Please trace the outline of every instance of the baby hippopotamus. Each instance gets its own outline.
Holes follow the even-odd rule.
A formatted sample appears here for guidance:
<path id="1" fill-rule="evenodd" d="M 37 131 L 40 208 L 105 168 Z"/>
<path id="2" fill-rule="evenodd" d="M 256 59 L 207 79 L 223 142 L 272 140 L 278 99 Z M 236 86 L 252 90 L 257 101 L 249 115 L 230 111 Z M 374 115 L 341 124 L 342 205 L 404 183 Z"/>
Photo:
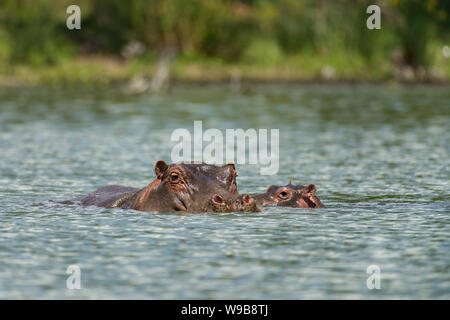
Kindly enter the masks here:
<path id="1" fill-rule="evenodd" d="M 281 206 L 299 208 L 323 208 L 324 206 L 315 194 L 316 188 L 314 184 L 309 184 L 307 187 L 299 185 L 293 185 L 290 183 L 285 186 L 279 186 L 271 185 L 265 193 L 256 195 L 254 197 L 258 205 L 265 206 Z"/>
<path id="2" fill-rule="evenodd" d="M 108 186 L 100 188 L 92 193 L 63 203 L 78 203 L 85 206 L 92 205 L 101 207 L 131 209 L 142 211 L 157 211 L 161 212 L 174 211 L 199 212 L 234 212 L 238 211 L 259 212 L 260 210 L 254 199 L 247 194 L 239 195 L 236 185 L 236 178 L 237 174 L 233 164 L 228 164 L 220 167 L 203 163 L 186 163 L 168 164 L 162 160 L 158 160 L 154 167 L 156 179 L 146 187 L 141 189 L 121 186 Z"/>

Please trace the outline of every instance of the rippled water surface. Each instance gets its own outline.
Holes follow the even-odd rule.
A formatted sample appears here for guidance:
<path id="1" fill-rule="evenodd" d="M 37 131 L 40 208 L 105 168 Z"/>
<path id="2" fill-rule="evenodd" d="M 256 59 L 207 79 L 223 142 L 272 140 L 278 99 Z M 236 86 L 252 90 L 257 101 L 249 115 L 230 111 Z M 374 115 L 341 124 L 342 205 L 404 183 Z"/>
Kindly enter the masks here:
<path id="1" fill-rule="evenodd" d="M 129 96 L 116 89 L 107 90 L 89 89 L 70 90 L 14 88 L 0 90 L 0 298 L 33 298 L 206 299 L 409 299 L 450 299 L 450 203 L 449 199 L 450 91 L 448 87 L 320 86 L 260 86 L 244 94 L 231 93 L 226 86 L 179 86 L 160 96 Z M 262 213 L 202 214 L 144 213 L 130 210 L 74 207 L 54 203 L 49 200 L 64 200 L 88 193 L 103 185 L 114 184 L 143 187 L 153 179 L 153 163 L 160 158 L 170 161 L 172 131 L 177 128 L 193 129 L 193 120 L 203 120 L 203 128 L 280 128 L 280 169 L 275 176 L 261 176 L 258 165 L 238 165 L 238 187 L 240 192 L 256 193 L 265 190 L 269 184 L 314 183 L 326 208 L 317 210 L 276 208 L 265 208 Z M 73 263 L 81 267 L 81 290 L 66 289 L 67 267 Z M 378 266 L 381 272 L 381 289 L 369 290 L 366 283 L 370 264 Z"/>

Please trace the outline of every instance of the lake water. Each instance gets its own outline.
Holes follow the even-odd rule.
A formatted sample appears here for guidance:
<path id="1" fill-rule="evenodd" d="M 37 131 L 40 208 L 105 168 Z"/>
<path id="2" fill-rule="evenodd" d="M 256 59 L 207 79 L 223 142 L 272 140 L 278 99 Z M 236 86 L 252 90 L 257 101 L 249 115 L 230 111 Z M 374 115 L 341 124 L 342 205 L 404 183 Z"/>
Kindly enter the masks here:
<path id="1" fill-rule="evenodd" d="M 117 89 L 0 88 L 0 299 L 104 299 L 435 299 L 450 299 L 450 202 L 449 197 L 450 89 L 443 86 L 363 86 L 265 85 L 253 86 L 247 94 L 232 93 L 227 86 L 178 86 L 161 95 L 128 95 Z M 203 120 L 203 128 L 269 128 L 280 128 L 280 169 L 275 176 L 260 175 L 258 165 L 237 165 L 239 192 L 256 193 L 265 190 L 270 184 L 315 183 L 317 194 L 328 208 L 315 210 L 269 207 L 258 213 L 202 214 L 146 213 L 129 210 L 66 206 L 50 201 L 70 199 L 90 192 L 103 185 L 114 184 L 142 187 L 154 179 L 153 166 L 158 158 L 170 162 L 171 147 L 170 134 L 177 128 L 193 129 L 194 120 Z M 69 290 L 66 286 L 68 265 L 79 265 L 81 273 L 81 290 Z M 367 268 L 374 265 L 380 269 L 380 289 L 369 289 Z"/>

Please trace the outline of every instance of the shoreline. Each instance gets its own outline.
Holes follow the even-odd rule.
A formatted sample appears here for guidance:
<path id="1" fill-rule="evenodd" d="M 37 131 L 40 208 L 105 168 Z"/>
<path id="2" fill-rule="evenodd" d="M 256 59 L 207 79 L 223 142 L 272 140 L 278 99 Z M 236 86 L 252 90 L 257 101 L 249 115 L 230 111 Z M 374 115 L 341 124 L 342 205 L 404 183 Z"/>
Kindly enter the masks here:
<path id="1" fill-rule="evenodd" d="M 181 84 L 202 85 L 211 84 L 229 85 L 245 91 L 245 86 L 261 84 L 334 85 L 371 84 L 375 85 L 394 84 L 450 85 L 450 75 L 442 68 L 432 67 L 427 71 L 404 68 L 385 67 L 382 73 L 367 66 L 361 70 L 352 70 L 351 65 L 340 67 L 341 72 L 335 67 L 324 64 L 321 68 L 307 69 L 287 64 L 264 66 L 214 63 L 210 61 L 196 61 L 190 62 L 176 61 L 169 66 L 165 66 L 171 84 Z M 55 65 L 34 67 L 27 65 L 16 65 L 0 66 L 0 87 L 37 87 L 42 86 L 67 87 L 89 85 L 100 87 L 105 86 L 127 86 L 132 87 L 131 91 L 147 91 L 154 76 L 158 74 L 161 67 L 158 62 L 126 61 L 110 57 L 80 57 L 74 60 L 68 60 Z"/>
<path id="2" fill-rule="evenodd" d="M 334 80 L 316 79 L 280 79 L 276 78 L 270 79 L 260 79 L 244 78 L 242 82 L 243 89 L 235 90 L 231 91 L 245 92 L 249 88 L 253 86 L 276 85 L 297 86 L 390 86 L 428 86 L 445 87 L 450 86 L 450 80 L 444 80 L 440 79 L 421 81 L 403 81 L 395 79 L 381 80 L 338 79 Z M 39 88 L 52 87 L 59 88 L 92 87 L 99 88 L 116 87 L 121 87 L 125 88 L 131 79 L 113 81 L 106 83 L 73 82 L 69 84 L 65 82 L 60 83 L 50 82 L 44 82 L 34 83 L 17 81 L 15 78 L 11 83 L 9 79 L 5 79 L 0 76 L 0 89 L 15 88 Z M 226 86 L 231 87 L 230 81 L 225 79 L 209 80 L 211 79 L 183 79 L 171 78 L 170 83 L 170 87 L 177 86 Z M 142 90 L 143 93 L 151 90 Z"/>

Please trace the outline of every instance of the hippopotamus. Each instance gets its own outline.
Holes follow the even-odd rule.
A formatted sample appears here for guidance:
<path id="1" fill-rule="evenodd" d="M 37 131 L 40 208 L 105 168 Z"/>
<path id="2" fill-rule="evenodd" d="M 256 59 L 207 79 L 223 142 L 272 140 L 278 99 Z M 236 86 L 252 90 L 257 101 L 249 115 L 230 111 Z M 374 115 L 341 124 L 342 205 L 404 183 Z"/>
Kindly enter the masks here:
<path id="1" fill-rule="evenodd" d="M 316 186 L 314 184 L 310 184 L 306 187 L 301 185 L 292 185 L 290 181 L 288 185 L 282 186 L 270 185 L 264 194 L 259 194 L 252 196 L 256 201 L 257 205 L 264 206 L 279 206 L 299 208 L 323 208 L 324 206 L 315 194 L 316 190 Z"/>
<path id="2" fill-rule="evenodd" d="M 147 186 L 141 189 L 116 185 L 103 186 L 92 193 L 62 203 L 78 203 L 84 206 L 94 205 L 99 207 L 131 209 L 150 212 L 155 211 L 164 212 L 168 211 L 205 212 L 226 212 L 247 211 L 256 212 L 260 211 L 254 199 L 247 194 L 239 195 L 236 184 L 237 173 L 233 164 L 227 164 L 221 167 L 202 163 L 191 163 L 185 162 L 174 164 L 167 164 L 164 160 L 160 160 L 155 163 L 154 170 L 157 178 Z"/>

